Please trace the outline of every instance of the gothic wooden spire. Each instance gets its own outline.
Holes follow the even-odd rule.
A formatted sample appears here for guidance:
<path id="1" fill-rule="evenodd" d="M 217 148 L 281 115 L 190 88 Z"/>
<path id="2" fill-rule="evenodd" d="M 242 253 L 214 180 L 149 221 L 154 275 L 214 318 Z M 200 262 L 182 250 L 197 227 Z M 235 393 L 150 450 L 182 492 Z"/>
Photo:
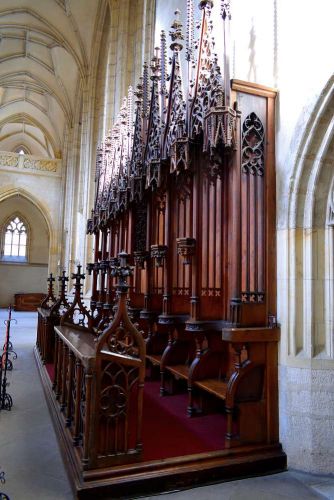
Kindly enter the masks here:
<path id="1" fill-rule="evenodd" d="M 160 69 L 159 47 L 156 47 L 154 55 L 151 62 L 151 82 L 152 80 L 151 92 L 150 111 L 148 127 L 147 140 L 145 152 L 145 164 L 147 172 L 146 186 L 156 188 L 160 182 L 160 168 L 161 146 L 161 121 L 159 91 Z"/>
<path id="2" fill-rule="evenodd" d="M 183 85 L 179 54 L 183 47 L 183 42 L 184 36 L 182 30 L 182 24 L 180 20 L 180 10 L 175 10 L 175 18 L 171 26 L 171 29 L 169 33 L 172 41 L 170 47 L 173 52 L 169 94 L 168 101 L 168 110 L 164 144 L 163 153 L 164 157 L 173 156 L 171 149 L 175 142 L 186 137 L 186 105 L 183 94 Z"/>
<path id="3" fill-rule="evenodd" d="M 170 170 L 178 172 L 190 166 L 189 140 L 200 137 L 203 142 L 203 150 L 209 152 L 211 160 L 218 158 L 235 147 L 235 131 L 236 113 L 230 106 L 229 43 L 230 0 L 220 0 L 224 45 L 223 57 L 224 63 L 223 72 L 219 68 L 215 45 L 212 16 L 213 0 L 201 0 L 198 5 L 202 13 L 200 24 L 199 39 L 195 41 L 194 30 L 194 0 L 187 0 L 187 14 L 186 37 L 183 32 L 179 9 L 175 11 L 175 17 L 170 30 L 172 56 L 170 76 L 167 72 L 167 58 L 166 35 L 163 30 L 160 37 L 160 48 L 156 46 L 150 65 L 150 77 L 148 64 L 144 64 L 143 75 L 135 93 L 136 99 L 135 117 L 133 117 L 133 92 L 130 87 L 114 125 L 97 151 L 96 170 L 96 198 L 93 217 L 88 221 L 88 231 L 93 233 L 98 224 L 103 224 L 127 207 L 129 200 L 138 202 L 143 199 L 145 189 L 154 189 L 161 185 L 164 160 L 170 159 Z M 186 79 L 182 73 L 180 53 L 185 43 L 188 70 Z M 219 148 L 220 154 L 215 154 Z"/>
<path id="4" fill-rule="evenodd" d="M 160 54 L 161 76 L 160 92 L 161 96 L 161 120 L 163 128 L 165 124 L 167 111 L 166 106 L 166 100 L 168 95 L 167 90 L 167 54 L 166 39 L 166 35 L 163 29 L 160 36 Z"/>
<path id="5" fill-rule="evenodd" d="M 199 7 L 202 11 L 202 16 L 200 26 L 200 35 L 197 47 L 197 63 L 196 68 L 192 103 L 190 107 L 190 113 L 191 123 L 190 134 L 193 136 L 199 135 L 204 128 L 204 118 L 207 110 L 208 96 L 208 92 L 213 88 L 210 84 L 210 72 L 212 64 L 214 41 L 212 34 L 212 29 L 211 12 L 213 5 L 213 0 L 201 0 Z"/>
<path id="6" fill-rule="evenodd" d="M 134 136 L 131 159 L 130 162 L 130 201 L 139 201 L 143 195 L 143 151 L 144 147 L 143 138 L 143 115 L 142 117 L 143 109 L 143 78 L 141 78 L 134 93 L 135 97 L 135 102 L 136 108 L 135 113 Z"/>
<path id="7" fill-rule="evenodd" d="M 223 26 L 224 48 L 224 77 L 225 89 L 224 87 L 225 95 L 225 105 L 228 106 L 230 105 L 230 52 L 229 47 L 230 39 L 230 22 L 231 18 L 230 7 L 230 0 L 221 0 L 221 14 L 223 21 Z"/>
<path id="8" fill-rule="evenodd" d="M 194 17 L 193 4 L 193 0 L 187 0 L 187 19 L 186 42 L 186 57 L 187 61 L 192 62 L 193 62 L 194 56 Z"/>

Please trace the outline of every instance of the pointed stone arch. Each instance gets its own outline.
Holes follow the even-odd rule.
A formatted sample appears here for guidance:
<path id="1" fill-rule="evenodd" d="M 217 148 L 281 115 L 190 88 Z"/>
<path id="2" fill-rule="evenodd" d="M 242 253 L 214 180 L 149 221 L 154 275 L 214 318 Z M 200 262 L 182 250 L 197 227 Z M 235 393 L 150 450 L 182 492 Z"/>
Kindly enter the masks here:
<path id="1" fill-rule="evenodd" d="M 329 205 L 334 181 L 333 157 L 334 147 L 334 76 L 329 81 L 321 94 L 305 129 L 298 152 L 292 179 L 289 199 L 288 222 L 289 237 L 288 242 L 288 263 L 289 283 L 288 292 L 289 298 L 288 339 L 287 352 L 289 356 L 298 356 L 306 359 L 329 358 L 334 360 L 332 323 L 333 319 L 329 302 L 329 289 L 325 290 L 326 281 L 330 279 L 329 275 L 331 238 L 332 229 L 328 224 Z M 324 324 L 322 331 L 318 323 L 321 317 Z"/>
<path id="2" fill-rule="evenodd" d="M 334 238 L 334 229 L 329 215 L 334 198 L 334 76 L 332 76 L 320 94 L 304 130 L 298 150 L 287 196 L 288 209 L 285 228 L 278 230 L 278 318 L 282 326 L 281 356 L 280 415 L 281 440 L 289 458 L 290 466 L 319 473 L 331 473 L 334 465 L 332 430 L 334 423 Z"/>

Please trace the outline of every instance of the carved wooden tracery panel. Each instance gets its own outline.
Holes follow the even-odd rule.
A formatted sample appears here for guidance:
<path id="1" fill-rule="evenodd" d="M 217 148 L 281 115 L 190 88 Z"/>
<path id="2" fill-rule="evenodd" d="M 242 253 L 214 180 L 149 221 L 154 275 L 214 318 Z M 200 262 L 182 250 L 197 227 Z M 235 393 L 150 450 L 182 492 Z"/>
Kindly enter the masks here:
<path id="1" fill-rule="evenodd" d="M 224 245 L 224 226 L 223 221 L 226 216 L 226 200 L 224 197 L 224 182 L 220 177 L 216 177 L 214 181 L 205 173 L 201 179 L 201 190 L 202 210 L 201 219 L 202 223 L 201 242 L 201 285 L 200 292 L 202 308 L 201 309 L 203 316 L 209 313 L 211 307 L 221 307 L 224 292 L 223 285 L 223 271 L 224 253 L 226 249 Z"/>
<path id="2" fill-rule="evenodd" d="M 136 444 L 135 440 L 136 434 L 135 429 L 131 428 L 131 433 L 129 433 L 130 427 L 133 423 L 130 418 L 132 413 L 136 413 L 136 408 L 133 404 L 135 401 L 135 397 L 130 398 L 137 388 L 139 373 L 138 367 L 126 366 L 114 362 L 105 362 L 102 373 L 100 398 L 99 433 L 99 438 L 97 452 L 100 457 L 120 453 L 126 453 L 129 449 L 133 449 Z"/>
<path id="3" fill-rule="evenodd" d="M 98 368 L 101 374 L 97 389 L 97 413 L 95 417 L 95 424 L 98 431 L 96 452 L 98 460 L 114 456 L 117 463 L 119 454 L 124 456 L 141 452 L 141 430 L 143 387 L 145 372 L 145 346 L 143 338 L 130 321 L 127 310 L 126 301 L 128 287 L 127 279 L 132 273 L 132 269 L 126 264 L 127 254 L 123 252 L 119 254 L 119 264 L 112 267 L 112 275 L 119 280 L 117 286 L 117 310 L 113 321 L 103 332 L 97 344 Z"/>
<path id="4" fill-rule="evenodd" d="M 159 190 L 152 194 L 151 204 L 152 214 L 152 222 L 150 230 L 150 239 L 151 243 L 150 254 L 153 266 L 152 271 L 152 290 L 154 294 L 163 295 L 163 290 L 164 278 L 165 274 L 164 267 L 164 262 L 167 257 L 167 253 L 168 249 L 166 239 L 165 241 L 166 225 L 166 211 L 167 205 L 166 190 Z"/>
<path id="5" fill-rule="evenodd" d="M 265 237 L 264 216 L 265 212 L 264 191 L 265 166 L 264 149 L 264 127 L 259 117 L 253 111 L 245 118 L 242 128 L 242 230 L 242 283 L 241 298 L 243 302 L 252 303 L 260 303 L 264 301 L 265 275 Z"/>
<path id="6" fill-rule="evenodd" d="M 242 145 L 242 169 L 244 173 L 249 173 L 255 175 L 264 175 L 264 128 L 262 122 L 253 111 L 251 114 L 247 116 L 243 124 L 242 137 L 243 138 Z"/>
<path id="7" fill-rule="evenodd" d="M 189 173 L 173 177 L 171 190 L 173 194 L 171 202 L 172 203 L 171 214 L 172 219 L 170 233 L 172 237 L 170 242 L 172 263 L 172 291 L 175 296 L 186 298 L 185 311 L 189 302 L 191 287 L 191 275 L 189 266 L 184 265 L 184 259 L 178 252 L 176 240 L 180 238 L 188 238 L 192 237 L 192 202 L 191 198 L 192 190 L 192 177 Z"/>

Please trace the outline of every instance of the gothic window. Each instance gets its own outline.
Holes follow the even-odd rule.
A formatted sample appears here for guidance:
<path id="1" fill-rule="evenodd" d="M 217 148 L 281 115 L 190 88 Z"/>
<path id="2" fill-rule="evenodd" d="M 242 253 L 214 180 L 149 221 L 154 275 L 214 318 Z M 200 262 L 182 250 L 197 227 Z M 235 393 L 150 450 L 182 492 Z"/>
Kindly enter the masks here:
<path id="1" fill-rule="evenodd" d="M 25 146 L 21 145 L 15 149 L 15 153 L 22 155 L 30 154 L 30 152 Z"/>
<path id="2" fill-rule="evenodd" d="M 3 251 L 3 260 L 23 261 L 27 261 L 27 226 L 21 219 L 17 214 L 4 226 Z"/>

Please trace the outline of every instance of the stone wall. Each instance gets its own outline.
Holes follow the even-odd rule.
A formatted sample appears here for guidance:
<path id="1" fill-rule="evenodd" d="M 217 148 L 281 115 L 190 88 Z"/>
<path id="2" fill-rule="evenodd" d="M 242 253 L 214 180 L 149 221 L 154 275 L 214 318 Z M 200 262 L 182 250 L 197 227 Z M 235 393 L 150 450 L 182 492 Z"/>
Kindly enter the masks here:
<path id="1" fill-rule="evenodd" d="M 20 155 L 12 153 L 0 152 L 0 202 L 1 208 L 0 217 L 2 222 L 10 214 L 6 212 L 5 207 L 19 208 L 22 204 L 22 214 L 31 213 L 32 228 L 36 222 L 35 236 L 43 241 L 43 234 L 47 232 L 47 250 L 43 249 L 43 256 L 33 255 L 33 263 L 46 265 L 51 272 L 56 272 L 61 263 L 62 255 L 61 249 L 62 243 L 62 232 L 63 208 L 64 208 L 62 178 L 64 172 L 61 161 L 27 155 Z M 38 223 L 41 223 L 41 234 L 37 232 Z"/>

